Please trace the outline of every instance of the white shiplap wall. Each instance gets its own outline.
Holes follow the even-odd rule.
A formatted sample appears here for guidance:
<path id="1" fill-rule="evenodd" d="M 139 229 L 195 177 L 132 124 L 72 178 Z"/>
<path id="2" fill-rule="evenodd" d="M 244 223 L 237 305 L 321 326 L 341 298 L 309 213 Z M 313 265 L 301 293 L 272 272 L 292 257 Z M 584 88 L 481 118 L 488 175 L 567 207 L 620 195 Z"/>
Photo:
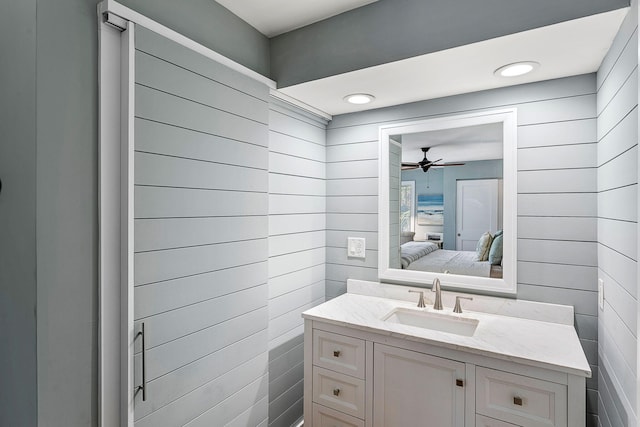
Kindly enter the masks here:
<path id="1" fill-rule="evenodd" d="M 576 311 L 576 327 L 590 364 L 597 374 L 597 330 L 596 155 L 596 75 L 585 75 L 407 104 L 400 106 L 334 117 L 327 132 L 327 299 L 346 292 L 346 278 L 377 280 L 377 217 L 378 127 L 383 124 L 490 109 L 516 107 L 518 113 L 518 298 L 573 305 Z M 367 256 L 365 260 L 353 260 L 346 257 L 346 236 L 361 236 L 366 238 Z M 597 380 L 588 380 L 588 399 L 589 425 L 595 425 L 597 409 Z M 338 200 L 349 199 L 348 203 L 333 203 Z"/>
<path id="2" fill-rule="evenodd" d="M 325 301 L 326 220 L 326 151 L 325 142 L 326 122 L 271 97 L 269 116 L 269 222 L 268 228 L 269 256 L 268 304 L 269 310 L 269 425 L 276 427 L 289 427 L 302 416 L 303 376 L 303 326 L 301 312 Z"/>
<path id="3" fill-rule="evenodd" d="M 637 390 L 636 382 L 637 370 L 637 210 L 638 158 L 638 20 L 637 2 L 633 1 L 631 9 L 597 74 L 598 148 L 597 152 L 598 250 L 598 275 L 604 282 L 605 308 L 599 311 L 598 323 L 599 387 L 599 418 L 602 427 L 637 426 L 636 402 Z"/>
<path id="4" fill-rule="evenodd" d="M 136 331 L 145 323 L 147 391 L 146 402 L 136 393 L 135 426 L 268 425 L 268 302 L 267 298 L 268 220 L 268 89 L 263 85 L 137 25 L 136 29 L 135 132 L 135 181 L 134 316 Z M 142 356 L 140 339 L 135 341 L 134 367 L 140 367 Z M 255 164 L 247 164 L 247 158 L 254 160 Z"/>

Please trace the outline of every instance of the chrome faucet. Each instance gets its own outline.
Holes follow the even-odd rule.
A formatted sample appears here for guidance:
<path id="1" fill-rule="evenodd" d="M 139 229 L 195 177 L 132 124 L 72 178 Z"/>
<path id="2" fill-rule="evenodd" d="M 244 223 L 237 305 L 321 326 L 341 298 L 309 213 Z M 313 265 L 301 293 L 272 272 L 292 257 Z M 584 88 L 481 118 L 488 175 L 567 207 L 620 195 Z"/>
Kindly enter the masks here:
<path id="1" fill-rule="evenodd" d="M 462 308 L 460 302 L 461 299 L 469 300 L 473 300 L 474 299 L 470 297 L 456 296 L 456 300 L 453 312 L 456 313 L 462 313 Z"/>
<path id="2" fill-rule="evenodd" d="M 432 291 L 435 292 L 435 299 L 433 308 L 436 310 L 442 310 L 443 308 L 441 294 L 441 286 L 439 278 L 435 278 L 433 282 Z"/>
<path id="3" fill-rule="evenodd" d="M 408 292 L 411 293 L 419 293 L 419 298 L 418 302 L 417 307 L 422 308 L 426 307 L 425 301 L 424 298 L 424 292 L 422 291 L 409 290 Z"/>

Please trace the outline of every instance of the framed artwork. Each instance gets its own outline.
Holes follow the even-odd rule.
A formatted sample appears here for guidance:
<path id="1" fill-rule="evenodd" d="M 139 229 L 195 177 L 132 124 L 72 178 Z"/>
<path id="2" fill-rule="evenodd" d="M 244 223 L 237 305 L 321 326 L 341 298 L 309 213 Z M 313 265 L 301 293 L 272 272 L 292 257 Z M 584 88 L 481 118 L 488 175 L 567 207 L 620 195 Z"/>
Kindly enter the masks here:
<path id="1" fill-rule="evenodd" d="M 443 225 L 444 221 L 443 194 L 420 194 L 417 198 L 417 225 Z"/>

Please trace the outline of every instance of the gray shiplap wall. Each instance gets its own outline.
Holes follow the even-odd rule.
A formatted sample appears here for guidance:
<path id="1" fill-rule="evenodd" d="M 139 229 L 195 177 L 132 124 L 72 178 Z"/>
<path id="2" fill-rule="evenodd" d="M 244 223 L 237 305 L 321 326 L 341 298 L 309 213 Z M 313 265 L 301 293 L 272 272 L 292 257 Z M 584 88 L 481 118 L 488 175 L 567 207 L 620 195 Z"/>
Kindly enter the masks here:
<path id="1" fill-rule="evenodd" d="M 303 311 L 325 301 L 326 222 L 326 149 L 325 145 L 326 121 L 309 115 L 272 97 L 269 114 L 269 278 L 268 282 L 269 336 L 269 426 L 289 427 L 302 416 L 303 375 Z"/>
<path id="2" fill-rule="evenodd" d="M 38 406 L 36 319 L 36 196 L 36 107 L 36 23 L 34 18 L 37 8 L 36 0 L 18 2 L 6 2 L 2 4 L 3 11 L 0 15 L 0 50 L 3 54 L 3 65 L 0 71 L 0 113 L 3 118 L 0 122 L 0 131 L 3 137 L 0 147 L 0 166 L 2 185 L 0 198 L 0 284 L 0 370 L 0 425 L 19 425 L 32 426 L 37 424 Z"/>
<path id="3" fill-rule="evenodd" d="M 518 113 L 518 298 L 573 305 L 576 313 L 576 325 L 581 342 L 592 368 L 597 374 L 597 317 L 596 168 L 596 75 L 579 76 L 450 97 L 334 117 L 327 131 L 327 176 L 328 200 L 332 196 L 330 188 L 340 189 L 341 195 L 349 195 L 352 202 L 340 211 L 327 211 L 327 299 L 346 292 L 346 278 L 377 280 L 377 197 L 378 125 L 488 109 L 515 107 Z M 367 237 L 367 259 L 361 263 L 346 258 L 346 239 L 348 235 Z M 597 408 L 597 380 L 588 380 L 588 399 L 589 425 L 595 424 Z"/>
<path id="4" fill-rule="evenodd" d="M 598 321 L 599 389 L 599 418 L 602 427 L 637 426 L 636 402 L 637 392 L 637 303 L 638 293 L 637 268 L 638 109 L 638 16 L 637 1 L 632 1 L 632 7 L 614 41 L 597 74 L 598 149 L 597 153 L 598 275 L 604 282 L 605 308 L 599 311 Z"/>
<path id="5" fill-rule="evenodd" d="M 141 27 L 136 26 L 135 103 L 134 321 L 136 331 L 145 323 L 147 398 L 145 402 L 137 394 L 135 404 L 135 426 L 268 425 L 268 301 L 267 297 L 268 219 L 268 87 Z M 134 371 L 141 366 L 141 347 L 139 339 L 135 344 Z"/>

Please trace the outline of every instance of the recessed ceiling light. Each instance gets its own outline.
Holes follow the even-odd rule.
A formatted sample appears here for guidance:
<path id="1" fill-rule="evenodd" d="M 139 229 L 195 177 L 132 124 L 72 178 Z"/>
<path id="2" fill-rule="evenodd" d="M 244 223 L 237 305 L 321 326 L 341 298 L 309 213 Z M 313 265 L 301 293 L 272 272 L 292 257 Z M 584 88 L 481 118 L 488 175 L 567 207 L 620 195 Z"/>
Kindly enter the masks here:
<path id="1" fill-rule="evenodd" d="M 532 61 L 524 61 L 505 65 L 495 70 L 494 75 L 501 77 L 515 77 L 523 75 L 528 73 L 539 67 L 540 65 L 539 63 Z"/>
<path id="2" fill-rule="evenodd" d="M 365 104 L 372 102 L 375 98 L 374 96 L 368 94 L 358 93 L 356 94 L 351 94 L 344 97 L 343 99 L 347 102 L 358 105 Z"/>

